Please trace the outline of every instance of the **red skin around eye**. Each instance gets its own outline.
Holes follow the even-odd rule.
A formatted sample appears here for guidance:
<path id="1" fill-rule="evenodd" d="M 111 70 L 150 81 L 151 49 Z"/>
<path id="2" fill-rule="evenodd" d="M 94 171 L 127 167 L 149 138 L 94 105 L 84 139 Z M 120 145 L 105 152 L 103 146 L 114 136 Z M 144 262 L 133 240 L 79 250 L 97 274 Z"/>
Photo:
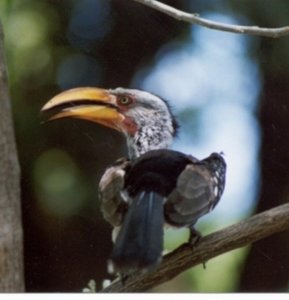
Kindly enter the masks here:
<path id="1" fill-rule="evenodd" d="M 129 117 L 126 116 L 123 122 L 122 123 L 125 130 L 128 134 L 132 136 L 136 133 L 138 129 L 137 125 L 133 119 Z"/>
<path id="2" fill-rule="evenodd" d="M 122 122 L 122 127 L 125 132 L 132 136 L 137 132 L 138 128 L 138 127 L 135 121 L 131 117 L 127 116 L 126 117 L 126 112 L 130 109 L 132 104 L 135 102 L 135 98 L 131 95 L 126 95 L 131 101 L 131 103 L 124 105 L 121 104 L 120 101 L 117 101 L 118 108 L 121 114 L 122 113 L 125 117 L 125 118 Z"/>

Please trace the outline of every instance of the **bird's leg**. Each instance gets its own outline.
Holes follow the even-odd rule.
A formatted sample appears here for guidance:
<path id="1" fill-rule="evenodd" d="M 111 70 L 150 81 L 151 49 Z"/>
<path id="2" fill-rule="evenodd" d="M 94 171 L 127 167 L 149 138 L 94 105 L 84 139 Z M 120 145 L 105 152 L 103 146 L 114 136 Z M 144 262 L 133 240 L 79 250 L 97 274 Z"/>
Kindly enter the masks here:
<path id="1" fill-rule="evenodd" d="M 188 242 L 191 248 L 194 248 L 198 243 L 202 236 L 200 232 L 195 229 L 194 227 L 190 227 L 189 230 L 190 228 L 190 234 Z"/>
<path id="2" fill-rule="evenodd" d="M 190 232 L 189 241 L 188 239 L 188 244 L 191 248 L 193 250 L 196 245 L 197 245 L 200 240 L 202 236 L 202 234 L 192 226 L 190 227 L 189 228 Z M 203 268 L 206 269 L 206 261 L 205 261 L 201 264 L 203 264 Z"/>

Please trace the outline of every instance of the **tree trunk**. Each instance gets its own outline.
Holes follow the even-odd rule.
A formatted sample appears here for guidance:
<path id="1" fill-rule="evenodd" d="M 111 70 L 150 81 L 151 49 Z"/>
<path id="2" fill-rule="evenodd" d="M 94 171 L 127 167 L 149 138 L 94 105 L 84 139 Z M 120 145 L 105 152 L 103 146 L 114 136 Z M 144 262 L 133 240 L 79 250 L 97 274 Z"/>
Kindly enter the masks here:
<path id="1" fill-rule="evenodd" d="M 11 108 L 8 91 L 7 74 L 4 56 L 4 52 L 3 33 L 1 23 L 0 26 L 0 113 L 0 292 L 24 292 L 23 261 L 23 253 L 21 211 L 20 206 L 20 170 L 17 155 L 13 129 L 13 125 L 11 115 Z"/>
<path id="2" fill-rule="evenodd" d="M 262 40 L 261 48 L 263 53 L 260 59 L 260 63 L 263 74 L 263 90 L 260 101 L 260 122 L 262 130 L 262 141 L 260 157 L 261 169 L 261 182 L 260 199 L 255 212 L 260 212 L 270 208 L 284 203 L 288 203 L 289 195 L 289 84 L 288 86 L 289 78 L 287 70 L 285 57 L 278 52 L 282 50 L 287 54 L 289 49 L 288 44 L 284 43 L 280 40 L 273 43 L 269 40 Z M 288 291 L 289 269 L 289 236 L 287 231 L 273 236 L 256 243 L 252 247 L 248 256 L 244 267 L 240 284 L 240 291 L 247 292 L 283 292 Z"/>

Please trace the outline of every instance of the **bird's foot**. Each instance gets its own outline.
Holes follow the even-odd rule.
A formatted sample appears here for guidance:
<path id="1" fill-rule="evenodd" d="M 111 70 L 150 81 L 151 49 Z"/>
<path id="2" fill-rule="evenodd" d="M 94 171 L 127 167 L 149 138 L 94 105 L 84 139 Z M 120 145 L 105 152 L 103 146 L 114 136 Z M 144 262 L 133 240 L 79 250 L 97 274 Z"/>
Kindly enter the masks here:
<path id="1" fill-rule="evenodd" d="M 188 243 L 192 249 L 197 245 L 200 240 L 202 236 L 201 233 L 194 228 L 190 228 L 190 234 L 189 238 Z"/>
<path id="2" fill-rule="evenodd" d="M 193 251 L 194 248 L 199 242 L 202 237 L 202 234 L 194 228 L 192 228 L 194 227 L 190 228 L 190 234 L 188 242 L 188 244 Z M 204 269 L 206 269 L 206 265 L 207 261 L 203 261 L 205 262 L 202 262 L 203 268 Z"/>

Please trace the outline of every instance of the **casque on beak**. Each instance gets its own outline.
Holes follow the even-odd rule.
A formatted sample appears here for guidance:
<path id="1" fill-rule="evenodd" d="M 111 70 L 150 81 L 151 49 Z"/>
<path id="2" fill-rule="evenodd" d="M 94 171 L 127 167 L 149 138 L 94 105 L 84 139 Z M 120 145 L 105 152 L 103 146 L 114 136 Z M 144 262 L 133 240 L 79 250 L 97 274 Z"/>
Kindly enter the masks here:
<path id="1" fill-rule="evenodd" d="M 94 122 L 121 131 L 121 122 L 126 118 L 117 110 L 116 100 L 116 96 L 110 93 L 105 89 L 90 87 L 84 87 L 82 88 L 76 88 L 65 91 L 55 96 L 44 105 L 41 110 L 43 112 L 52 112 L 52 116 L 48 118 L 48 121 L 63 118 L 78 118 Z"/>

